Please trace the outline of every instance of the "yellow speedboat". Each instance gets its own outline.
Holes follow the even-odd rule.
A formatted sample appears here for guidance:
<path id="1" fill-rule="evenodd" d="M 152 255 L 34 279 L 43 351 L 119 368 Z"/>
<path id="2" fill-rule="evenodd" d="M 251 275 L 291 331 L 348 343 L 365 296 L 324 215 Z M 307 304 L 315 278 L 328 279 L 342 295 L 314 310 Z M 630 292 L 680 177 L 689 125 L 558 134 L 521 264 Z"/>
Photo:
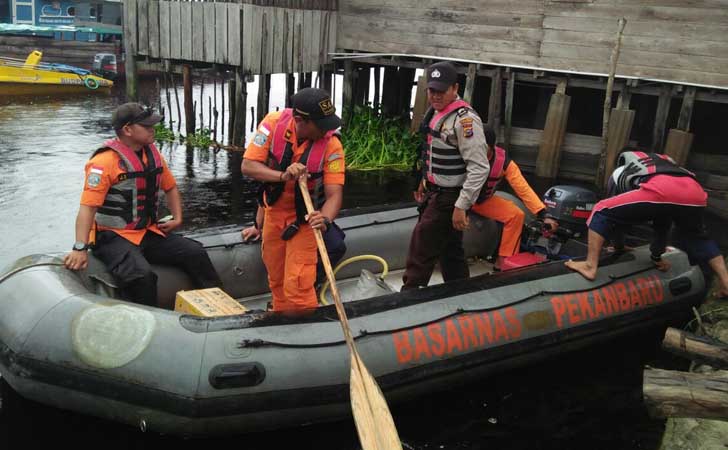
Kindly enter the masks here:
<path id="1" fill-rule="evenodd" d="M 30 53 L 25 61 L 9 58 L 0 57 L 0 97 L 23 95 L 44 95 L 78 93 L 107 92 L 113 85 L 112 81 L 94 75 L 88 70 L 62 64 L 42 63 L 42 52 L 36 50 Z"/>

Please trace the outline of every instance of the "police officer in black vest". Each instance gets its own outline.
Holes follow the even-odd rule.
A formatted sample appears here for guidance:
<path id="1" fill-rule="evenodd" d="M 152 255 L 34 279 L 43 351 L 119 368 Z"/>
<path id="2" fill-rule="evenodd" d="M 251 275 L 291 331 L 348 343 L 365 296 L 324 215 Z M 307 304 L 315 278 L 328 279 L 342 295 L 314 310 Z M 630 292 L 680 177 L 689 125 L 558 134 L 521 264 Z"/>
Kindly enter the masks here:
<path id="1" fill-rule="evenodd" d="M 471 106 L 459 98 L 456 68 L 451 63 L 442 62 L 431 65 L 427 70 L 428 84 L 428 99 L 431 107 L 426 114 L 423 124 L 428 144 L 422 153 L 423 179 L 415 193 L 415 198 L 420 204 L 421 216 L 412 234 L 403 282 L 403 291 L 427 285 L 438 259 L 444 281 L 467 278 L 469 274 L 462 243 L 462 232 L 469 227 L 467 212 L 475 202 L 488 176 L 489 170 L 486 140 L 481 119 Z"/>

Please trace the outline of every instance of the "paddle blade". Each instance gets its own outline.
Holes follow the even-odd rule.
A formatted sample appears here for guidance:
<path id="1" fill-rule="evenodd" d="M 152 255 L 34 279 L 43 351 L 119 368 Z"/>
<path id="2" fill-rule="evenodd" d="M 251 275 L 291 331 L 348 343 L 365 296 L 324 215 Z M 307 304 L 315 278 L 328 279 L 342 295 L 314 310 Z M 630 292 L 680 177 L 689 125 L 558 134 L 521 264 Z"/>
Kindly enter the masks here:
<path id="1" fill-rule="evenodd" d="M 351 353 L 351 367 L 350 390 L 352 410 L 361 445 L 363 450 L 402 450 L 401 442 L 391 414 L 383 394 L 376 381 L 368 371 L 354 349 Z"/>

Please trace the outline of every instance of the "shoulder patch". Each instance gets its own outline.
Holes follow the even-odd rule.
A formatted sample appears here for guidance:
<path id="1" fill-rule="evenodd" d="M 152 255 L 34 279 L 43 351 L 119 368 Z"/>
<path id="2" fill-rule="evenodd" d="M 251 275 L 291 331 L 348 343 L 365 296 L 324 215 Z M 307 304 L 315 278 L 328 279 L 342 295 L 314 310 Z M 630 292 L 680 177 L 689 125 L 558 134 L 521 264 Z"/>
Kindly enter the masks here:
<path id="1" fill-rule="evenodd" d="M 458 117 L 460 117 L 466 115 L 468 112 L 468 108 L 462 107 L 458 109 L 457 113 L 456 113 Z"/>
<path id="2" fill-rule="evenodd" d="M 268 136 L 267 135 L 260 132 L 259 132 L 254 136 L 253 143 L 256 145 L 261 146 L 265 144 L 268 138 Z"/>
<path id="3" fill-rule="evenodd" d="M 284 139 L 289 140 L 291 139 L 292 133 L 290 129 L 285 130 Z"/>
<path id="4" fill-rule="evenodd" d="M 341 158 L 341 154 L 337 153 L 334 153 L 330 155 L 328 159 L 329 162 L 334 161 Z"/>
<path id="5" fill-rule="evenodd" d="M 332 173 L 338 173 L 343 171 L 343 167 L 342 162 L 339 158 L 335 160 L 330 160 L 327 164 L 328 171 Z"/>
<path id="6" fill-rule="evenodd" d="M 100 183 L 101 179 L 100 174 L 94 172 L 90 172 L 87 178 L 87 183 L 89 187 L 97 187 Z"/>
<path id="7" fill-rule="evenodd" d="M 270 131 L 265 125 L 261 124 L 261 125 L 259 128 L 259 132 L 262 133 L 267 136 L 270 134 Z"/>
<path id="8" fill-rule="evenodd" d="M 459 120 L 461 127 L 462 125 L 463 132 L 463 136 L 466 138 L 470 138 L 474 135 L 473 126 L 473 119 L 471 118 L 462 118 Z"/>

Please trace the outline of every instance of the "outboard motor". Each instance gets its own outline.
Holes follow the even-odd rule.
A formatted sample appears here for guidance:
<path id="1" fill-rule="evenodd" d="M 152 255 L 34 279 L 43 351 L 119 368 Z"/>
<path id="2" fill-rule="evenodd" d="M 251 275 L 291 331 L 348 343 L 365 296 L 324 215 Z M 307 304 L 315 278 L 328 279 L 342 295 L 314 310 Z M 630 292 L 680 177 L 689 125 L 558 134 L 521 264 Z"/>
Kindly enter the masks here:
<path id="1" fill-rule="evenodd" d="M 505 259 L 502 271 L 535 264 L 547 260 L 567 259 L 583 255 L 585 245 L 572 239 L 584 235 L 587 229 L 586 222 L 598 199 L 595 193 L 587 189 L 575 186 L 560 185 L 549 188 L 543 198 L 547 214 L 559 222 L 559 228 L 551 234 L 549 225 L 538 219 L 526 224 L 522 241 L 522 252 Z"/>

